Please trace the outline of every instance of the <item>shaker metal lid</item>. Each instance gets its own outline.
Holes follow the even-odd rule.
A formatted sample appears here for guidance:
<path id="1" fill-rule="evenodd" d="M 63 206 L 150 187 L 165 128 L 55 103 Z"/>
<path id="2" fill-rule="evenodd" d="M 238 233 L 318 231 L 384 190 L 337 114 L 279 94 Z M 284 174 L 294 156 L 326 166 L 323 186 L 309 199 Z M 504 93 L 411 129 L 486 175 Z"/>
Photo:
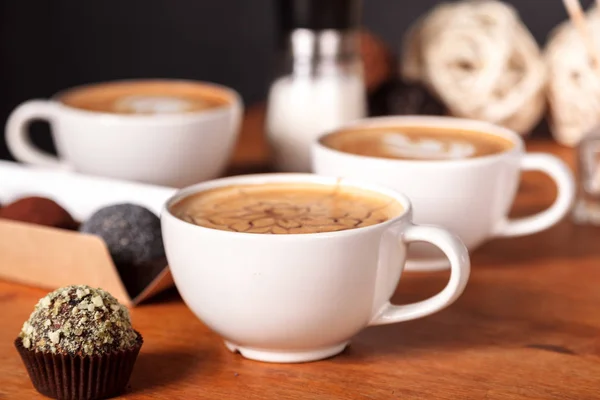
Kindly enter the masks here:
<path id="1" fill-rule="evenodd" d="M 301 28 L 313 30 L 324 30 L 328 29 L 341 30 L 347 30 L 357 28 L 360 24 L 362 4 L 362 0 L 275 0 L 280 20 L 280 28 L 285 32 Z"/>

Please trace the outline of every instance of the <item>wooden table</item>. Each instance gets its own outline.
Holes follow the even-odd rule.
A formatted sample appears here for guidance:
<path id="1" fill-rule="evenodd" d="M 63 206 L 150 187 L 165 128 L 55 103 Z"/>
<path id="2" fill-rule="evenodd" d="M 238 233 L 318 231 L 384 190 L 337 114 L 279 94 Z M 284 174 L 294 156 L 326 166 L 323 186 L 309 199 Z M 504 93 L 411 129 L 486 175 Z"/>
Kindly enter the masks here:
<path id="1" fill-rule="evenodd" d="M 457 302 L 440 313 L 413 322 L 367 329 L 359 334 L 341 356 L 315 363 L 291 365 L 266 364 L 247 360 L 226 350 L 219 338 L 196 319 L 173 290 L 131 311 L 134 325 L 145 336 L 145 343 L 137 363 L 125 399 L 379 399 L 600 399 L 600 228 L 576 227 L 568 220 L 545 232 L 520 239 L 494 240 L 472 254 L 472 275 L 466 290 Z M 0 399 L 23 399 L 38 398 L 13 346 L 13 340 L 44 291 L 0 281 Z M 262 169 L 268 153 L 261 132 L 261 110 L 254 110 L 249 113 L 231 171 L 246 172 Z M 393 300 L 399 303 L 422 299 L 441 289 L 446 283 L 448 272 L 405 273 Z M 554 189 L 548 178 L 534 173 L 525 175 L 514 214 L 526 214 L 541 209 L 552 201 Z M 572 151 L 543 140 L 529 142 L 529 150 L 554 152 L 572 164 Z"/>

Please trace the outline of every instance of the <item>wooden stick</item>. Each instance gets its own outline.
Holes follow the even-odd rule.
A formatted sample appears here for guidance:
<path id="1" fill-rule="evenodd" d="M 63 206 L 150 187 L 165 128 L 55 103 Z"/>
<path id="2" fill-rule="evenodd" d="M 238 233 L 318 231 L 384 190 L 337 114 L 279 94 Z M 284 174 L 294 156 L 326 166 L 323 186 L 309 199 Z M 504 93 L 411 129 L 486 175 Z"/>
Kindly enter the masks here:
<path id="1" fill-rule="evenodd" d="M 594 66 L 597 72 L 600 74 L 600 52 L 597 47 L 591 30 L 589 26 L 584 12 L 579 0 L 563 0 L 564 5 L 575 28 L 579 33 L 590 56 L 594 61 Z M 596 0 L 597 4 L 600 4 L 600 0 Z"/>

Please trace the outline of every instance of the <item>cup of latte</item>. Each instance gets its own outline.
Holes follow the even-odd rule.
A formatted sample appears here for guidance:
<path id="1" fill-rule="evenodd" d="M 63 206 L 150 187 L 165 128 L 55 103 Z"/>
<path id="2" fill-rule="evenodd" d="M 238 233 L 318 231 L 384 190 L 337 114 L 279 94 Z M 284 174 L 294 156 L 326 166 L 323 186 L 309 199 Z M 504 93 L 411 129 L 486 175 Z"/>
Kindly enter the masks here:
<path id="1" fill-rule="evenodd" d="M 438 311 L 454 302 L 464 289 L 471 271 L 467 250 L 457 237 L 440 228 L 413 225 L 411 205 L 405 196 L 389 189 L 353 181 L 307 174 L 266 174 L 226 178 L 202 183 L 182 190 L 168 201 L 161 217 L 165 249 L 174 280 L 183 299 L 193 312 L 208 326 L 224 338 L 227 347 L 250 359 L 284 363 L 312 361 L 336 355 L 347 346 L 352 336 L 367 326 L 400 322 L 420 318 Z M 423 240 L 437 246 L 448 257 L 451 269 L 449 282 L 441 292 L 426 300 L 406 305 L 391 305 L 390 300 L 402 273 L 408 243 Z"/>
<path id="2" fill-rule="evenodd" d="M 486 240 L 495 237 L 511 237 L 531 234 L 548 228 L 557 223 L 569 211 L 575 195 L 574 179 L 570 170 L 560 159 L 548 154 L 526 153 L 524 143 L 520 136 L 512 131 L 489 123 L 448 117 L 410 116 L 397 116 L 365 119 L 320 137 L 312 146 L 313 171 L 318 174 L 367 180 L 403 192 L 410 198 L 414 208 L 415 223 L 439 225 L 458 235 L 471 251 Z M 517 192 L 521 171 L 538 170 L 547 174 L 556 182 L 558 194 L 553 204 L 547 209 L 537 214 L 519 219 L 511 219 L 507 216 Z M 433 247 L 416 243 L 410 250 L 407 268 L 421 270 L 447 268 L 447 263 Z"/>
<path id="3" fill-rule="evenodd" d="M 89 174 L 174 187 L 181 187 L 219 176 L 223 172 L 235 144 L 241 121 L 243 106 L 239 95 L 231 89 L 214 84 L 194 81 L 156 79 L 119 81 L 80 86 L 58 93 L 49 100 L 30 100 L 18 106 L 9 117 L 5 132 L 8 148 L 18 161 L 40 166 L 66 169 Z M 30 140 L 27 128 L 29 123 L 37 119 L 47 120 L 50 124 L 59 157 L 40 151 Z"/>

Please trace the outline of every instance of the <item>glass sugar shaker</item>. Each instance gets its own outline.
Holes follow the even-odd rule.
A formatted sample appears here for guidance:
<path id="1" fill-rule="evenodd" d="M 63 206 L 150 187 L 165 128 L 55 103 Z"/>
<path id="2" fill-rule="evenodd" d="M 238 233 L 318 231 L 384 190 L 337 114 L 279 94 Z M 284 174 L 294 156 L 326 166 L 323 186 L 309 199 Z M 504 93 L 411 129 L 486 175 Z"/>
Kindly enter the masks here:
<path id="1" fill-rule="evenodd" d="M 366 92 L 360 55 L 358 34 L 362 2 L 358 0 L 277 0 L 280 33 L 279 50 L 279 74 L 270 87 L 267 110 L 266 131 L 273 153 L 276 170 L 288 172 L 309 172 L 311 168 L 310 144 L 323 133 L 336 129 L 350 121 L 364 117 L 367 113 Z"/>
<path id="2" fill-rule="evenodd" d="M 585 135 L 578 145 L 577 150 L 578 186 L 578 195 L 572 216 L 575 223 L 581 224 L 600 225 L 600 126 L 596 126 L 592 131 Z"/>

